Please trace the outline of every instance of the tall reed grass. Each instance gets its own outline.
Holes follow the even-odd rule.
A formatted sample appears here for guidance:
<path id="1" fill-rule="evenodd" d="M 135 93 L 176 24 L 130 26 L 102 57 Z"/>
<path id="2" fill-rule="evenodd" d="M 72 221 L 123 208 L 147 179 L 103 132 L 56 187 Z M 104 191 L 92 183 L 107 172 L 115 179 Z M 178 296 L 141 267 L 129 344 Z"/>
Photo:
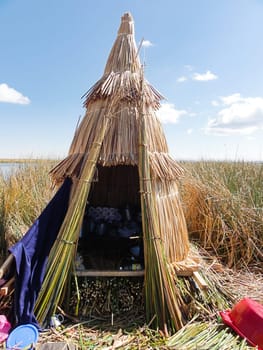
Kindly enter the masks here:
<path id="1" fill-rule="evenodd" d="M 181 183 L 181 189 L 186 219 L 190 236 L 190 238 L 197 240 L 199 244 L 219 257 L 221 261 L 231 267 L 239 267 L 254 263 L 262 262 L 263 258 L 262 246 L 263 240 L 263 164 L 257 163 L 239 161 L 231 162 L 223 162 L 202 161 L 198 162 L 186 162 L 183 164 L 186 170 L 186 174 Z"/>
<path id="2" fill-rule="evenodd" d="M 7 248 L 20 239 L 38 216 L 51 198 L 53 193 L 51 182 L 49 178 L 48 173 L 54 164 L 54 161 L 44 160 L 38 160 L 34 162 L 24 163 L 11 170 L 9 175 L 7 176 L 0 173 L 0 259 L 5 257 Z"/>

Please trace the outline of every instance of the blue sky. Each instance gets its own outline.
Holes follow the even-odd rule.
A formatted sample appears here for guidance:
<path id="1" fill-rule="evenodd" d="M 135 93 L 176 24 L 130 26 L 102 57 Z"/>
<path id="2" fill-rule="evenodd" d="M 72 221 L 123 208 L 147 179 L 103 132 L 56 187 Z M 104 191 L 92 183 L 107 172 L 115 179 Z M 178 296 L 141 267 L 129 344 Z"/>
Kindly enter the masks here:
<path id="1" fill-rule="evenodd" d="M 144 45 L 141 51 L 141 59 L 145 64 L 145 76 L 166 98 L 159 112 L 172 156 L 179 159 L 263 160 L 263 0 L 257 0 L 99 0 L 95 1 L 81 0 L 0 0 L 0 158 L 63 157 L 67 154 L 78 119 L 84 115 L 81 97 L 102 75 L 109 52 L 115 39 L 122 14 L 130 11 L 135 21 L 135 31 L 137 44 L 144 38 Z"/>

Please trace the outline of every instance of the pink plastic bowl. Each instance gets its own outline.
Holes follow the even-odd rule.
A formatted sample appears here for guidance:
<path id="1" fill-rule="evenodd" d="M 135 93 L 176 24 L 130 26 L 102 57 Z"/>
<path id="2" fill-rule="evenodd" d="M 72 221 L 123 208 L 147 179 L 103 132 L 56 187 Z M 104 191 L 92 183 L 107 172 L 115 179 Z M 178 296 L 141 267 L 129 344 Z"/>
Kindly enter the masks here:
<path id="1" fill-rule="evenodd" d="M 7 319 L 5 315 L 0 315 L 0 344 L 6 340 L 8 336 L 9 332 L 10 328 L 11 330 L 11 325 Z"/>
<path id="2" fill-rule="evenodd" d="M 229 326 L 234 330 L 242 337 L 246 339 L 252 346 L 258 346 L 258 350 L 263 350 L 263 306 L 257 302 L 249 298 L 243 298 L 230 310 L 220 312 L 223 322 Z"/>

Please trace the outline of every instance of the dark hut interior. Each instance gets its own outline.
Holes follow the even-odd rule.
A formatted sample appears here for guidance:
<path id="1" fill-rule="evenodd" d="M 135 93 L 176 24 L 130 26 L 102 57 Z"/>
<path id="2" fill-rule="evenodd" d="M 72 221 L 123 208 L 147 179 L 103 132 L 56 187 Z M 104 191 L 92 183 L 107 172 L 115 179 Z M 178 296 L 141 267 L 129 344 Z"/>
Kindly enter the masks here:
<path id="1" fill-rule="evenodd" d="M 137 271 L 143 269 L 143 246 L 140 201 L 138 166 L 122 165 L 107 167 L 98 165 L 97 170 L 89 196 L 87 203 L 82 227 L 78 244 L 78 251 L 76 265 L 77 270 L 98 270 Z"/>

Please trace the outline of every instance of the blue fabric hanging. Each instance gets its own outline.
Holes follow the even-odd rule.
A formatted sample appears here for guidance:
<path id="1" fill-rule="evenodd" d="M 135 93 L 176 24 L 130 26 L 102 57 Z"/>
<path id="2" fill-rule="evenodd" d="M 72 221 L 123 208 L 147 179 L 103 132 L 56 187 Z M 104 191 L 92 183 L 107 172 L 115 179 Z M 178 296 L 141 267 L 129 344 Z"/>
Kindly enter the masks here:
<path id="1" fill-rule="evenodd" d="M 12 253 L 15 259 L 16 267 L 15 290 L 14 305 L 15 321 L 16 325 L 31 323 L 39 328 L 39 326 L 34 314 L 34 306 L 44 278 L 45 274 L 48 256 L 57 236 L 65 216 L 68 208 L 71 183 L 71 179 L 67 178 L 38 218 L 27 232 L 22 239 L 8 250 Z"/>

